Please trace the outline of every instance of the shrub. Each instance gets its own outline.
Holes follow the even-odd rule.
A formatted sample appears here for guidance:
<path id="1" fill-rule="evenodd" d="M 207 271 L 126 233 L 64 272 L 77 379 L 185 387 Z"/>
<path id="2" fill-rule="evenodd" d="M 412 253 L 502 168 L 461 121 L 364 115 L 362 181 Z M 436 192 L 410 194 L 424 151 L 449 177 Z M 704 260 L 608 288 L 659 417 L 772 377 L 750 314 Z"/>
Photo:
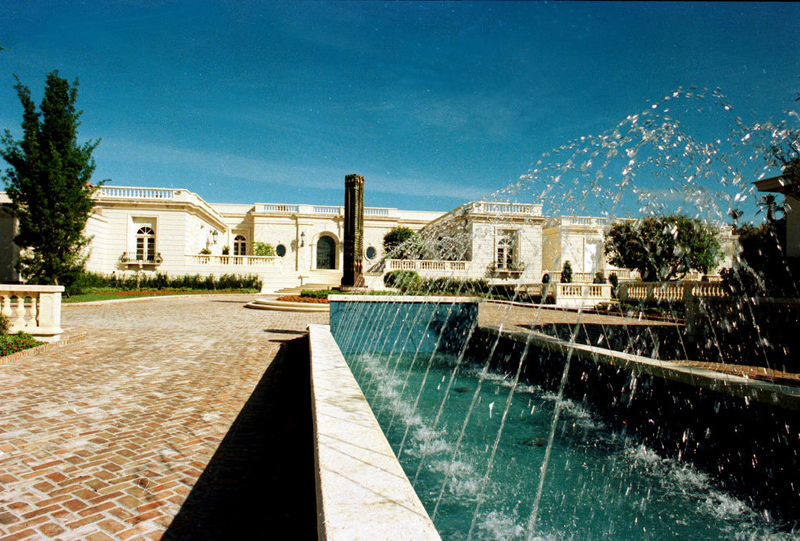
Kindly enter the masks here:
<path id="1" fill-rule="evenodd" d="M 604 284 L 605 282 L 605 278 L 602 272 L 598 270 L 595 274 L 593 282 L 595 284 Z"/>
<path id="2" fill-rule="evenodd" d="M 252 246 L 253 250 L 253 255 L 258 256 L 275 256 L 275 248 L 271 244 L 260 242 L 253 242 Z"/>
<path id="3" fill-rule="evenodd" d="M 0 314 L 0 336 L 2 335 L 6 335 L 10 326 L 10 322 L 7 316 Z"/>
<path id="4" fill-rule="evenodd" d="M 419 288 L 421 280 L 419 274 L 415 271 L 396 270 L 385 274 L 384 277 L 384 284 L 388 287 L 400 289 L 402 291 L 406 291 Z"/>
<path id="5" fill-rule="evenodd" d="M 99 289 L 125 291 L 132 291 L 145 289 L 152 290 L 181 290 L 255 289 L 261 291 L 262 281 L 257 275 L 243 275 L 225 274 L 217 279 L 212 275 L 205 277 L 194 275 L 171 276 L 161 273 L 151 276 L 140 273 L 122 277 L 115 275 L 106 276 L 94 273 L 84 273 L 70 286 L 65 291 L 68 296 L 88 293 Z"/>
<path id="6" fill-rule="evenodd" d="M 617 297 L 619 282 L 618 276 L 614 273 L 611 273 L 608 278 L 608 280 L 612 287 L 612 297 L 616 298 Z"/>
<path id="7" fill-rule="evenodd" d="M 549 284 L 550 280 L 550 277 L 548 273 L 545 273 L 542 277 L 542 281 L 541 279 L 542 284 Z"/>
<path id="8" fill-rule="evenodd" d="M 572 283 L 572 277 L 573 273 L 570 261 L 565 261 L 562 269 L 560 283 Z"/>
<path id="9" fill-rule="evenodd" d="M 300 296 L 300 297 L 311 298 L 324 299 L 328 297 L 328 295 L 338 293 L 337 291 L 331 290 L 302 290 Z"/>
<path id="10" fill-rule="evenodd" d="M 487 281 L 483 279 L 461 279 L 450 277 L 441 277 L 434 279 L 427 279 L 421 280 L 419 289 L 428 293 L 434 293 L 485 296 L 490 289 Z"/>

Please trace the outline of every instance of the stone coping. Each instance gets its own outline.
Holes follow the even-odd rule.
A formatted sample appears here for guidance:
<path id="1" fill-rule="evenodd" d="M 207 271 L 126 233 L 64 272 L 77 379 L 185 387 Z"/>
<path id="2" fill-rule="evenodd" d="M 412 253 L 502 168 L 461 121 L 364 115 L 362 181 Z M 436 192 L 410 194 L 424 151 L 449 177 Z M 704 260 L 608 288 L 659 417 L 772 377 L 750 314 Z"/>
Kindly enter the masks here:
<path id="1" fill-rule="evenodd" d="M 42 285 L 4 284 L 0 284 L 0 291 L 27 292 L 52 293 L 59 293 L 64 291 L 66 287 L 59 285 Z"/>
<path id="2" fill-rule="evenodd" d="M 311 369 L 312 401 L 317 482 L 318 535 L 320 540 L 440 540 L 439 535 L 393 452 L 331 333 L 329 325 L 308 325 Z"/>
<path id="3" fill-rule="evenodd" d="M 467 296 L 447 296 L 443 295 L 429 296 L 399 295 L 354 295 L 332 294 L 328 296 L 329 302 L 369 302 L 424 303 L 478 303 L 482 301 L 481 297 Z"/>
<path id="4" fill-rule="evenodd" d="M 309 303 L 286 301 L 282 301 L 274 299 L 260 299 L 258 298 L 244 305 L 246 308 L 297 312 L 330 312 L 329 304 L 325 303 Z"/>
<path id="5" fill-rule="evenodd" d="M 534 345 L 563 353 L 567 353 L 571 348 L 573 355 L 622 368 L 731 395 L 800 412 L 800 388 L 763 381 L 688 365 L 680 361 L 664 361 L 647 357 L 581 344 L 574 344 L 567 341 L 537 333 L 503 331 L 495 327 L 483 327 L 485 331 L 500 336 L 505 336 L 520 342 L 529 342 Z"/>

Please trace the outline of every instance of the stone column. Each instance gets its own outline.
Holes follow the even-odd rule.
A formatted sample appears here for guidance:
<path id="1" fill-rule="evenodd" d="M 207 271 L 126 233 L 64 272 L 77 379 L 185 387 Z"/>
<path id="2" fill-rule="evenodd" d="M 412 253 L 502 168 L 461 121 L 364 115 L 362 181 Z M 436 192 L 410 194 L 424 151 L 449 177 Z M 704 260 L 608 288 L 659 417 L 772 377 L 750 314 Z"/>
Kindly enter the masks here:
<path id="1" fill-rule="evenodd" d="M 344 229 L 343 277 L 341 284 L 345 287 L 359 286 L 362 272 L 363 254 L 364 204 L 364 177 L 354 174 L 345 176 L 345 206 Z"/>

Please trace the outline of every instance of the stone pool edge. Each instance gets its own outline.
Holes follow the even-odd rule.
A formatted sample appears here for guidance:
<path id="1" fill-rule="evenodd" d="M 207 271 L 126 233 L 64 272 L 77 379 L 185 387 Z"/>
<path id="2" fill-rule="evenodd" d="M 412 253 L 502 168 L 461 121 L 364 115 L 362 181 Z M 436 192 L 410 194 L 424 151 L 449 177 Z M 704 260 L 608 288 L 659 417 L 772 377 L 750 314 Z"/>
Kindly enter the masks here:
<path id="1" fill-rule="evenodd" d="M 399 463 L 331 333 L 328 325 L 308 325 L 312 396 L 312 420 L 314 431 L 317 496 L 318 535 L 320 540 L 392 539 L 439 540 L 440 536 Z"/>

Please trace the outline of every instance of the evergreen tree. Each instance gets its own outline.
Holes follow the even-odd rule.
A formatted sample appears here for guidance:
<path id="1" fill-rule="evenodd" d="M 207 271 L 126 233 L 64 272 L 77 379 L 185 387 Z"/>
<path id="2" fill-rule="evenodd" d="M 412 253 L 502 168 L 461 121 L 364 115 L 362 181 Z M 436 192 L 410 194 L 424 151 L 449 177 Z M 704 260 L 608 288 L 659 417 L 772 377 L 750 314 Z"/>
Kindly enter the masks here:
<path id="1" fill-rule="evenodd" d="M 604 243 L 604 250 L 609 262 L 618 267 L 638 270 L 643 281 L 664 281 L 681 279 L 693 269 L 705 273 L 714 268 L 721 257 L 721 252 L 716 229 L 698 220 L 679 215 L 671 216 L 647 217 L 632 223 L 622 222 L 612 225 Z"/>
<path id="2" fill-rule="evenodd" d="M 15 88 L 23 107 L 22 140 L 16 141 L 7 129 L 4 134 L 0 154 L 10 165 L 3 179 L 19 226 L 14 242 L 23 249 L 17 269 L 29 282 L 52 284 L 64 283 L 82 271 L 86 258 L 82 251 L 90 240 L 82 234 L 94 204 L 93 195 L 98 187 L 89 183 L 96 164 L 91 156 L 100 141 L 89 141 L 82 145 L 77 143 L 77 131 L 82 111 L 76 110 L 78 80 L 71 85 L 54 71 L 47 75 L 44 96 L 38 112 L 28 88 L 17 79 Z"/>

